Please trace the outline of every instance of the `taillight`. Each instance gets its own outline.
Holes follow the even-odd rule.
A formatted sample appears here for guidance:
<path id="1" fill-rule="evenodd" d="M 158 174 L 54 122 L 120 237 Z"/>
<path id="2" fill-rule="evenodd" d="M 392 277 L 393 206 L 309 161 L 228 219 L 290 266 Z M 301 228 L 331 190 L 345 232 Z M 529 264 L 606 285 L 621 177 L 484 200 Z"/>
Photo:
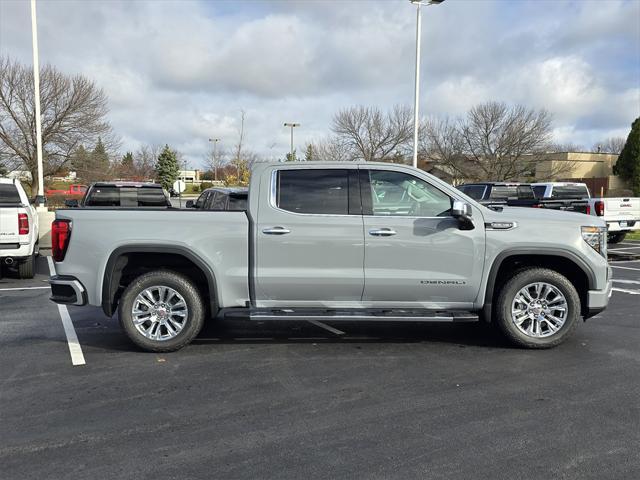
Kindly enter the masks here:
<path id="1" fill-rule="evenodd" d="M 52 246 L 52 253 L 53 259 L 57 262 L 63 262 L 69 242 L 71 230 L 71 222 L 68 220 L 55 220 L 52 224 L 51 236 Z"/>
<path id="2" fill-rule="evenodd" d="M 18 231 L 19 235 L 25 235 L 29 234 L 29 223 L 27 214 L 22 213 L 18 213 Z"/>
<path id="3" fill-rule="evenodd" d="M 597 216 L 603 216 L 604 214 L 605 206 L 603 201 L 596 201 L 594 204 L 595 211 Z"/>
<path id="4" fill-rule="evenodd" d="M 586 207 L 586 214 L 589 215 L 591 214 L 591 207 L 592 206 L 588 205 Z"/>

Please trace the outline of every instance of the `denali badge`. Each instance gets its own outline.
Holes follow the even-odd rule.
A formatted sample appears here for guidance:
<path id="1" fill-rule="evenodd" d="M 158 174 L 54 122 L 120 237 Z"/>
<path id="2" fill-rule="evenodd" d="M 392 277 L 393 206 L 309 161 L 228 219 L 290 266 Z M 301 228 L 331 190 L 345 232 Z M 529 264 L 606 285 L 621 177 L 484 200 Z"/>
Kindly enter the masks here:
<path id="1" fill-rule="evenodd" d="M 420 283 L 424 285 L 465 285 L 467 281 L 457 280 L 421 280 Z"/>

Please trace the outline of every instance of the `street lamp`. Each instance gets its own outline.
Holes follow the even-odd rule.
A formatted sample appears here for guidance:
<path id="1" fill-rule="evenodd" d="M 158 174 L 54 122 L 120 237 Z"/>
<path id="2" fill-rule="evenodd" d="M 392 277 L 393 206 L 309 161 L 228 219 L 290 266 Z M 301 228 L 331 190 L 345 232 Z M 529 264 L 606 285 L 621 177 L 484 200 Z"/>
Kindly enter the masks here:
<path id="1" fill-rule="evenodd" d="M 417 6 L 416 35 L 416 55 L 415 76 L 414 99 L 414 130 L 413 153 L 413 167 L 417 168 L 418 135 L 419 123 L 419 87 L 420 65 L 420 51 L 421 29 L 421 6 L 427 6 L 441 4 L 445 0 L 427 0 L 423 1 L 417 0 L 410 0 L 411 3 Z"/>
<path id="2" fill-rule="evenodd" d="M 33 51 L 34 90 L 36 135 L 37 174 L 38 176 L 38 189 L 36 197 L 36 205 L 40 208 L 44 208 L 44 186 L 43 165 L 42 144 L 41 121 L 40 92 L 39 67 L 37 29 L 36 0 L 31 0 L 32 45 Z"/>
<path id="3" fill-rule="evenodd" d="M 290 127 L 291 131 L 291 136 L 290 155 L 290 159 L 293 160 L 294 156 L 294 146 L 293 148 L 294 143 L 293 130 L 296 127 L 298 127 L 302 124 L 298 123 L 284 123 L 285 128 L 286 127 Z"/>
<path id="4" fill-rule="evenodd" d="M 221 140 L 218 138 L 209 138 L 209 142 L 213 142 L 214 146 L 213 147 L 214 170 L 214 181 L 217 181 L 217 143 Z"/>

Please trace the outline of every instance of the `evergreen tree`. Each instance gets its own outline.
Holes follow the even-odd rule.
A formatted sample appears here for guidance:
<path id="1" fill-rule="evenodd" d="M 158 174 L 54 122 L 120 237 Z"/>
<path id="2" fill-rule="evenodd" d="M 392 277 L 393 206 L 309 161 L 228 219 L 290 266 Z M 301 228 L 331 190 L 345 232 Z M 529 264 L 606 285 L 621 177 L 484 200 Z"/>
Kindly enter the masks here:
<path id="1" fill-rule="evenodd" d="M 294 162 L 298 160 L 296 154 L 296 150 L 294 150 L 293 153 L 287 153 L 285 157 L 285 161 L 290 162 Z"/>
<path id="2" fill-rule="evenodd" d="M 100 137 L 98 140 L 91 154 L 91 167 L 93 171 L 94 176 L 103 180 L 108 173 L 110 165 L 109 158 L 104 145 Z"/>
<path id="3" fill-rule="evenodd" d="M 72 155 L 70 162 L 70 166 L 71 170 L 75 171 L 78 179 L 85 181 L 91 181 L 87 179 L 88 173 L 91 169 L 91 161 L 90 154 L 83 145 L 79 145 L 75 150 Z"/>
<path id="4" fill-rule="evenodd" d="M 179 167 L 176 152 L 167 145 L 165 145 L 157 160 L 156 169 L 157 181 L 167 190 L 171 189 L 173 184 L 179 178 Z"/>
<path id="5" fill-rule="evenodd" d="M 633 123 L 625 144 L 613 169 L 614 174 L 618 175 L 623 179 L 628 181 L 632 190 L 636 196 L 640 195 L 640 116 Z"/>
<path id="6" fill-rule="evenodd" d="M 131 178 L 135 176 L 135 172 L 134 159 L 132 152 L 127 152 L 122 158 L 119 165 L 117 167 L 117 171 L 120 178 Z"/>
<path id="7" fill-rule="evenodd" d="M 134 164 L 134 160 L 133 155 L 131 152 L 127 152 L 123 157 L 121 161 L 121 165 L 123 168 L 128 170 L 133 168 Z"/>
<path id="8" fill-rule="evenodd" d="M 312 144 L 308 144 L 306 148 L 305 155 L 305 161 L 314 161 L 316 156 Z"/>

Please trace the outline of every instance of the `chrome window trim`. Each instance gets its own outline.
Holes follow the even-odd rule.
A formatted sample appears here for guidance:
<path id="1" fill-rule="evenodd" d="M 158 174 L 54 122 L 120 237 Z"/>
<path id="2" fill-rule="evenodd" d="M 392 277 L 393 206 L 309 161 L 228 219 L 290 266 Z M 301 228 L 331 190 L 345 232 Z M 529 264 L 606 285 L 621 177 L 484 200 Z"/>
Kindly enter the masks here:
<path id="1" fill-rule="evenodd" d="M 269 207 L 276 211 L 292 215 L 312 217 L 347 217 L 380 218 L 415 219 L 445 219 L 456 218 L 451 215 L 430 217 L 422 216 L 388 215 L 328 214 L 318 214 L 294 212 L 277 207 L 277 187 L 278 173 L 283 170 L 296 170 L 299 168 L 274 168 L 271 173 L 270 180 Z M 378 170 L 404 173 L 413 177 L 430 185 L 452 200 L 456 199 L 467 202 L 465 200 L 450 194 L 428 181 L 410 173 L 401 170 L 381 168 L 371 168 L 366 165 L 363 167 L 359 165 L 354 167 L 328 168 L 320 168 L 317 170 L 330 170 L 339 169 L 360 171 L 361 170 Z M 378 165 L 371 165 L 371 167 L 382 167 Z"/>

